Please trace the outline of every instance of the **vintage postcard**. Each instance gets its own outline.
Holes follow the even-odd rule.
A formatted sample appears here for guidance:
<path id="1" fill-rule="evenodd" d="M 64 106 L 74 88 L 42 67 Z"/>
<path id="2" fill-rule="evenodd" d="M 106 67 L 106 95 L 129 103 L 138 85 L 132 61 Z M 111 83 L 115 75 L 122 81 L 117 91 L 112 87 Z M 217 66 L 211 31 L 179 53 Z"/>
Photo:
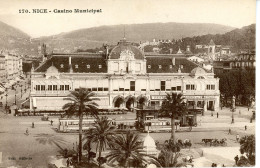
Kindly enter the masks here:
<path id="1" fill-rule="evenodd" d="M 100 167 L 104 168 L 129 167 L 155 168 L 161 167 L 256 167 L 255 128 L 256 94 L 256 0 L 250 0 L 113 0 L 14 0 L 4 1 L 0 0 L 0 155 L 0 168 L 79 168 Z"/>

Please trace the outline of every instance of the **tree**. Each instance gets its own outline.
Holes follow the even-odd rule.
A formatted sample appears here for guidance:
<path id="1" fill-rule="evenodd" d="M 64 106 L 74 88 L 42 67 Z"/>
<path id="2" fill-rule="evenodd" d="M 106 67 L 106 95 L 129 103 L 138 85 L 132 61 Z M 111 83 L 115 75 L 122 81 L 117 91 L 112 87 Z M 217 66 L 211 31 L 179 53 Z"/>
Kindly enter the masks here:
<path id="1" fill-rule="evenodd" d="M 145 157 L 148 157 L 148 155 L 142 153 L 143 149 L 142 141 L 141 143 L 139 140 L 139 135 L 131 132 L 130 131 L 125 135 L 121 134 L 114 137 L 110 144 L 110 150 L 111 150 L 107 156 L 106 157 L 110 163 L 111 161 L 112 163 L 116 161 L 118 162 L 120 166 L 126 167 L 130 165 L 130 163 L 135 162 L 143 163 L 147 163 Z"/>
<path id="2" fill-rule="evenodd" d="M 63 99 L 65 100 L 69 100 L 70 102 L 64 105 L 63 108 L 66 112 L 66 115 L 70 117 L 74 115 L 78 116 L 79 118 L 79 162 L 81 162 L 82 156 L 82 128 L 83 116 L 84 114 L 88 115 L 97 116 L 97 111 L 98 105 L 95 101 L 100 100 L 96 98 L 93 98 L 95 94 L 95 93 L 92 92 L 85 88 L 79 88 L 79 90 L 75 91 L 71 91 L 67 98 Z"/>
<path id="3" fill-rule="evenodd" d="M 169 150 L 165 149 L 163 149 L 156 160 L 159 164 L 159 166 L 157 163 L 157 166 L 164 167 L 180 167 L 184 166 L 182 164 L 177 162 L 177 160 L 180 155 L 180 153 L 175 153 Z"/>
<path id="4" fill-rule="evenodd" d="M 96 151 L 99 150 L 99 160 L 103 160 L 101 158 L 101 152 L 104 151 L 105 148 L 109 141 L 111 141 L 113 136 L 115 132 L 115 127 L 111 125 L 111 120 L 107 120 L 109 119 L 106 117 L 100 117 L 102 118 L 97 118 L 94 125 L 94 128 L 91 129 L 86 132 L 84 139 L 87 139 L 87 144 L 88 142 L 88 141 L 96 144 Z M 99 162 L 99 166 L 101 166 L 101 162 Z"/>
<path id="5" fill-rule="evenodd" d="M 255 136 L 253 135 L 249 135 L 251 136 L 245 136 L 240 139 L 240 150 L 241 154 L 247 153 L 246 154 L 246 155 L 248 159 L 250 164 L 255 164 Z"/>
<path id="6" fill-rule="evenodd" d="M 165 114 L 171 117 L 171 124 L 172 130 L 171 134 L 171 138 L 175 143 L 175 127 L 174 129 L 175 123 L 175 117 L 183 115 L 186 111 L 186 103 L 184 101 L 184 97 L 183 99 L 182 94 L 172 93 L 171 94 L 167 93 L 165 100 L 163 102 L 161 109 L 161 113 L 167 113 Z"/>

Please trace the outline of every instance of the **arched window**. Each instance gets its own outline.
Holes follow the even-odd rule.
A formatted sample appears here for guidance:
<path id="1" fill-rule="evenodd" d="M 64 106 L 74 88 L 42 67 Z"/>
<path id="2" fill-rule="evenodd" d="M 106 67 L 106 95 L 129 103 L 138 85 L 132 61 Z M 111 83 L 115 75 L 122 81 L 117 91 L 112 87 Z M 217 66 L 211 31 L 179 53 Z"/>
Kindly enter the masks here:
<path id="1" fill-rule="evenodd" d="M 60 64 L 60 68 L 64 68 L 64 65 L 62 64 Z"/>
<path id="2" fill-rule="evenodd" d="M 78 65 L 76 63 L 75 68 L 78 68 Z"/>
<path id="3" fill-rule="evenodd" d="M 90 65 L 87 65 L 88 70 L 90 67 Z"/>
<path id="4" fill-rule="evenodd" d="M 163 68 L 161 67 L 163 66 L 159 65 L 159 69 Z"/>
<path id="5" fill-rule="evenodd" d="M 151 65 L 148 65 L 148 68 L 151 69 Z"/>

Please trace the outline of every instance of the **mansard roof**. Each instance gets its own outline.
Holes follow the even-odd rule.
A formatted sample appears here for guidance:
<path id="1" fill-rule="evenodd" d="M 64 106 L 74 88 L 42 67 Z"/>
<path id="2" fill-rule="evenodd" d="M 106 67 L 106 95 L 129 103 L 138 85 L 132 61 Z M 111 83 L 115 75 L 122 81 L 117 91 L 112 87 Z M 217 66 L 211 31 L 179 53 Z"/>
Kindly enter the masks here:
<path id="1" fill-rule="evenodd" d="M 58 69 L 58 71 L 62 73 L 62 72 L 67 73 L 70 71 L 69 58 L 71 56 L 71 66 L 73 70 L 74 73 L 78 73 L 76 72 L 83 73 L 106 73 L 107 71 L 107 66 L 105 60 L 102 56 L 98 55 L 85 55 L 69 55 L 63 54 L 65 55 L 54 55 L 35 70 L 35 72 L 46 72 L 47 69 L 52 66 L 52 65 Z"/>
<path id="2" fill-rule="evenodd" d="M 176 57 L 174 62 L 173 60 L 173 57 L 146 57 L 147 63 L 147 73 L 178 73 L 178 70 L 180 67 L 181 73 L 189 73 L 195 68 L 199 66 L 197 65 L 192 62 L 188 60 L 184 57 Z M 150 69 L 149 67 L 150 65 Z"/>

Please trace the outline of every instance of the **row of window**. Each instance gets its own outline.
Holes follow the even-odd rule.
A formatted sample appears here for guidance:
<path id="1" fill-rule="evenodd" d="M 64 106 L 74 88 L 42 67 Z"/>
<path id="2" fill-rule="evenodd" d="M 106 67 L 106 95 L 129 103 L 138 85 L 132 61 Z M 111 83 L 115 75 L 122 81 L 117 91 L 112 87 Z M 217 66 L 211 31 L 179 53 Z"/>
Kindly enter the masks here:
<path id="1" fill-rule="evenodd" d="M 153 67 L 150 65 L 147 66 L 149 70 L 150 69 Z M 162 65 L 158 65 L 159 69 L 163 68 L 162 67 Z M 169 65 L 169 68 L 172 69 L 174 67 L 171 65 Z M 183 65 L 180 65 L 180 68 L 183 69 Z"/>
<path id="2" fill-rule="evenodd" d="M 59 85 L 59 87 L 58 89 L 58 85 L 47 85 L 47 89 L 45 85 L 36 85 L 35 90 L 38 91 L 43 91 L 47 90 L 52 91 L 52 90 L 56 91 L 57 90 L 69 90 L 69 88 L 70 90 L 69 85 Z"/>
<path id="3" fill-rule="evenodd" d="M 62 64 L 60 64 L 60 68 L 64 68 L 64 65 Z M 75 67 L 77 70 L 79 67 L 79 65 L 76 64 Z M 103 68 L 102 67 L 102 65 L 98 65 L 99 69 Z M 88 69 L 90 69 L 90 65 L 88 65 L 90 64 L 86 65 Z"/>

